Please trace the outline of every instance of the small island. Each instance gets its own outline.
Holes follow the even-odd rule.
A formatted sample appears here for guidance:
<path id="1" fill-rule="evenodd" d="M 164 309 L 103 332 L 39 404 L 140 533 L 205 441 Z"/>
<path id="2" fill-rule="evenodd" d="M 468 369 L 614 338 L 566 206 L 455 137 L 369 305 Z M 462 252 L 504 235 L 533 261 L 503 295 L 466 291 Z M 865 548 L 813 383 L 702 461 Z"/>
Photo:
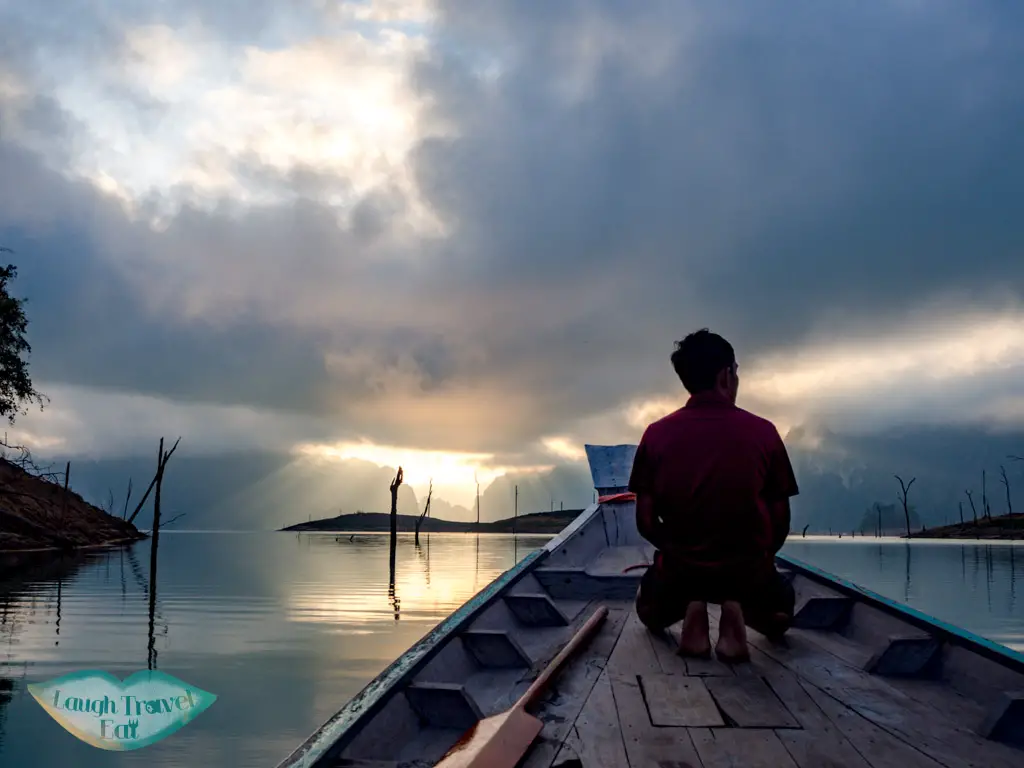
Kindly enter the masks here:
<path id="1" fill-rule="evenodd" d="M 429 517 L 423 519 L 420 532 L 483 533 L 557 534 L 583 511 L 578 509 L 530 514 L 488 522 L 473 522 L 451 521 Z M 359 512 L 300 523 L 279 530 L 288 532 L 390 532 L 390 514 Z M 419 516 L 398 514 L 396 518 L 398 532 L 414 533 Z"/>
<path id="2" fill-rule="evenodd" d="M 1017 513 L 998 516 L 985 517 L 961 523 L 927 528 L 911 533 L 909 538 L 926 539 L 964 539 L 1007 540 L 1024 539 L 1024 514 Z"/>

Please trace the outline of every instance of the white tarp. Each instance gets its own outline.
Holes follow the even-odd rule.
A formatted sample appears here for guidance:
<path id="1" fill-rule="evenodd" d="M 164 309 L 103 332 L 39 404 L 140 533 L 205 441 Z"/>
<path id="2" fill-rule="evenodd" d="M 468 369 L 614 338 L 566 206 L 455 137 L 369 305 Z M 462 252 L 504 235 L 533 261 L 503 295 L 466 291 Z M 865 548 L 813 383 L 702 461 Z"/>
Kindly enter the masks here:
<path id="1" fill-rule="evenodd" d="M 590 467 L 595 489 L 625 488 L 628 484 L 637 446 L 629 444 L 611 446 L 584 445 Z"/>

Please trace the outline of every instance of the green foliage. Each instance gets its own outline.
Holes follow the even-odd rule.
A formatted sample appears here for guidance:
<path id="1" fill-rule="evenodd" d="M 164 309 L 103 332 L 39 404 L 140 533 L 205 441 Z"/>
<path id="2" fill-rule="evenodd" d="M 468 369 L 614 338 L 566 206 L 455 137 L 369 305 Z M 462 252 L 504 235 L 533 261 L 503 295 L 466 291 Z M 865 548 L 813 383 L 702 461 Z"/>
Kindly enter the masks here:
<path id="1" fill-rule="evenodd" d="M 28 370 L 26 357 L 32 350 L 25 338 L 27 319 L 24 310 L 24 300 L 13 297 L 9 292 L 9 284 L 16 277 L 17 269 L 11 264 L 0 268 L 0 418 L 6 418 L 13 424 L 17 416 L 26 413 L 24 406 L 29 403 L 38 404 L 41 409 L 48 399 L 34 389 Z M 10 251 L 0 247 L 0 251 Z"/>

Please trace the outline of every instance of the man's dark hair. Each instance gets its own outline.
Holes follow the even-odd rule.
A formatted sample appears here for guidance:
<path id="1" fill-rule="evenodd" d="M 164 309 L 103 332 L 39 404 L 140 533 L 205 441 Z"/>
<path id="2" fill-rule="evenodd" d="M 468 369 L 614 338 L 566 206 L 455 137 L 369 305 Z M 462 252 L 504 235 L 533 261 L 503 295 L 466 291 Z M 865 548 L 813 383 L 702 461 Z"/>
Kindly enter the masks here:
<path id="1" fill-rule="evenodd" d="M 676 348 L 671 357 L 672 366 L 690 395 L 714 388 L 718 372 L 736 363 L 733 346 L 721 336 L 703 328 L 689 335 L 681 341 L 676 342 Z"/>

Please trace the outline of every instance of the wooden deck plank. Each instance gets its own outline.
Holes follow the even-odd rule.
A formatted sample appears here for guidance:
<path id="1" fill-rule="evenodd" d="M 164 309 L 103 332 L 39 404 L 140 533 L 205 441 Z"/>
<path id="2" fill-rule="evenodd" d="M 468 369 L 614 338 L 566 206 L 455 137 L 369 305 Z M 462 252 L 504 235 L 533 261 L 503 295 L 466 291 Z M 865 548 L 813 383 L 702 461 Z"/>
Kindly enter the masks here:
<path id="1" fill-rule="evenodd" d="M 687 669 L 686 662 L 677 652 L 681 622 L 659 633 L 649 633 L 652 646 L 661 671 L 663 674 L 685 676 L 689 674 Z"/>
<path id="2" fill-rule="evenodd" d="M 865 759 L 851 744 L 848 740 L 836 733 L 816 733 L 803 730 L 782 730 L 775 733 L 799 768 L 872 768 Z"/>
<path id="3" fill-rule="evenodd" d="M 731 677 L 735 676 L 735 671 L 731 666 L 720 661 L 716 658 L 709 659 L 691 658 L 686 658 L 685 663 L 687 674 L 691 676 L 712 678 Z"/>
<path id="4" fill-rule="evenodd" d="M 609 675 L 624 743 L 630 768 L 701 768 L 702 764 L 694 747 L 689 731 L 684 728 L 666 728 L 656 727 L 652 724 L 637 677 L 620 677 Z"/>
<path id="5" fill-rule="evenodd" d="M 700 727 L 723 726 L 725 723 L 703 679 L 695 677 L 670 676 L 659 673 L 639 677 L 652 724 L 656 726 L 677 727 Z"/>
<path id="6" fill-rule="evenodd" d="M 760 676 L 727 677 L 709 678 L 704 683 L 720 709 L 733 725 L 742 728 L 795 728 L 799 727 L 795 718 L 785 707 L 773 691 Z"/>
<path id="7" fill-rule="evenodd" d="M 553 687 L 534 713 L 544 722 L 544 726 L 519 768 L 548 768 L 552 763 L 569 731 L 575 722 L 597 680 L 606 666 L 609 657 L 617 643 L 620 634 L 633 609 L 632 603 L 606 603 L 610 609 L 608 617 L 596 636 L 581 653 L 554 682 Z"/>
<path id="8" fill-rule="evenodd" d="M 939 768 L 942 764 L 889 733 L 857 712 L 806 681 L 799 682 L 811 699 L 838 728 L 843 735 L 872 768 Z"/>
<path id="9" fill-rule="evenodd" d="M 751 648 L 752 666 L 771 688 L 790 713 L 794 715 L 801 727 L 808 731 L 820 734 L 839 733 L 835 725 L 811 699 L 801 685 L 796 674 L 773 659 L 765 655 L 758 648 Z"/>
<path id="10" fill-rule="evenodd" d="M 786 707 L 796 718 L 803 730 L 776 731 L 780 739 L 800 768 L 830 768 L 834 765 L 844 768 L 863 768 L 870 765 L 874 768 L 914 768 L 937 765 L 917 752 L 906 752 L 909 748 L 893 736 L 834 701 L 829 707 L 830 716 L 808 694 L 796 673 L 753 646 L 751 650 L 753 667 L 760 673 Z M 890 753 L 896 756 L 890 761 L 885 755 Z M 867 758 L 874 756 L 874 762 L 868 762 Z M 855 745 L 848 735 L 857 741 Z"/>
<path id="11" fill-rule="evenodd" d="M 705 768 L 798 768 L 784 745 L 772 730 L 714 729 L 694 728 L 689 729 L 697 752 Z"/>
<path id="12" fill-rule="evenodd" d="M 751 643 L 796 672 L 800 677 L 841 702 L 899 739 L 914 746 L 950 768 L 1019 768 L 1024 760 L 1024 752 L 983 738 L 971 730 L 977 724 L 956 722 L 938 708 L 919 703 L 882 679 L 864 671 L 835 656 L 797 631 L 792 633 L 785 647 L 769 643 L 759 635 L 752 633 Z"/>
<path id="13" fill-rule="evenodd" d="M 588 768 L 625 768 L 628 764 L 610 679 L 605 670 L 593 687 L 581 711 L 554 761 L 554 765 L 565 763 L 575 758 Z"/>
<path id="14" fill-rule="evenodd" d="M 653 647 L 651 634 L 637 616 L 635 609 L 631 608 L 630 613 L 608 662 L 608 672 L 619 676 L 658 673 L 662 671 Z"/>
<path id="15" fill-rule="evenodd" d="M 668 674 L 707 677 L 730 677 L 734 675 L 732 667 L 714 658 L 709 659 L 683 658 L 677 653 L 682 629 L 682 621 L 667 628 L 661 633 L 648 633 L 656 657 L 663 673 Z M 712 618 L 712 613 L 709 608 L 709 623 L 713 632 L 717 627 L 717 620 Z"/>
<path id="16" fill-rule="evenodd" d="M 921 705 L 937 710 L 948 719 L 960 724 L 982 723 L 986 715 L 985 708 L 979 703 L 968 698 L 940 680 L 934 680 L 897 677 L 885 677 L 885 683 Z M 815 632 L 803 633 L 807 639 L 851 665 L 858 667 L 865 657 L 864 651 L 858 652 L 854 643 L 846 638 L 834 635 L 825 635 Z"/>

